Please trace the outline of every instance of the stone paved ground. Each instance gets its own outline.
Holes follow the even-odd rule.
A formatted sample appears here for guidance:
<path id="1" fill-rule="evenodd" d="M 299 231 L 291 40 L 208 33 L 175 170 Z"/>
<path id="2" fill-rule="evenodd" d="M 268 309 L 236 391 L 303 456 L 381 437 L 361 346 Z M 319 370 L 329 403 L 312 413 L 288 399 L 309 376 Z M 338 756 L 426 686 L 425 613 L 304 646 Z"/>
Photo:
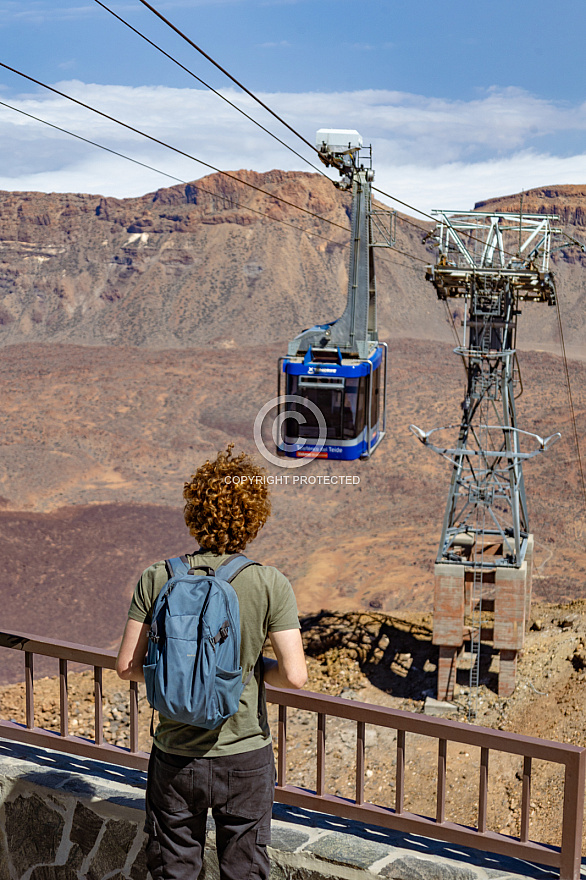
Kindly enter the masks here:
<path id="1" fill-rule="evenodd" d="M 142 825 L 145 776 L 139 772 L 0 740 L 0 880 L 104 880 L 146 880 Z M 558 873 L 534 864 L 438 842 L 415 835 L 409 835 L 277 804 L 273 816 L 271 855 L 273 866 L 270 880 L 366 880 L 372 876 L 397 880 L 551 880 Z M 199 880 L 219 880 L 215 856 L 213 822 L 210 817 L 205 869 Z"/>

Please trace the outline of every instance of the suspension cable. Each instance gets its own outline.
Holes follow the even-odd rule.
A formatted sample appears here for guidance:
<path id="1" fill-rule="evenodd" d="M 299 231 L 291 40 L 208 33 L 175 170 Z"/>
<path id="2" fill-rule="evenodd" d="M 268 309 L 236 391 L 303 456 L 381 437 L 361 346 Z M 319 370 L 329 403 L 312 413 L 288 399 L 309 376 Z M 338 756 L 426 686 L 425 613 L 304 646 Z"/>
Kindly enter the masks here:
<path id="1" fill-rule="evenodd" d="M 300 139 L 315 152 L 319 154 L 319 150 L 276 113 L 250 90 L 234 77 L 208 54 L 177 27 L 173 24 L 146 0 L 138 0 L 140 2 L 204 57 L 247 94 L 296 136 Z"/>
<path id="2" fill-rule="evenodd" d="M 257 121 L 211 86 L 204 81 L 183 65 L 99 0 L 94 1 L 143 39 L 226 102 L 299 158 L 315 171 L 330 180 L 325 173 Z M 277 114 L 250 90 L 241 83 L 146 0 L 138 0 L 140 2 L 225 75 L 314 151 L 319 154 L 319 150 L 297 131 Z M 437 223 L 436 217 L 378 188 L 373 186 L 373 190 Z M 415 227 L 421 229 L 417 224 L 405 217 L 399 217 L 399 220 Z M 573 243 L 584 248 L 579 242 L 567 235 L 568 239 Z M 513 257 L 518 255 L 504 250 L 503 254 Z M 482 240 L 470 235 L 470 239 L 483 244 Z"/>
<path id="3" fill-rule="evenodd" d="M 201 84 L 259 128 L 295 155 L 316 172 L 330 180 L 325 172 L 306 158 L 292 147 L 256 120 L 228 98 L 185 66 L 170 54 L 106 5 L 100 0 L 94 0 L 97 4 L 141 38 Z"/>
<path id="4" fill-rule="evenodd" d="M 311 143 L 264 102 L 230 73 L 152 5 L 146 0 L 139 0 L 140 3 L 148 9 L 212 64 L 297 137 L 305 143 L 310 149 L 319 154 L 319 149 Z M 373 190 L 384 196 L 437 223 L 436 218 L 424 211 L 378 188 L 373 186 Z M 117 18 L 141 36 L 143 35 L 117 15 L 112 13 Z M 169 55 L 145 37 L 142 37 L 174 61 Z M 113 12 L 99 0 L 95 0 L 107 11 Z M 308 162 L 308 164 L 320 173 L 327 177 L 322 171 Z M 503 251 L 506 255 L 514 257 L 518 255 Z M 476 240 L 483 243 L 480 239 L 470 236 L 471 240 Z M 270 132 L 259 126 L 273 137 L 277 137 Z M 215 89 L 211 90 L 223 98 Z M 193 76 L 189 70 L 182 68 Z M 195 77 L 206 86 L 207 84 Z M 293 150 L 296 155 L 301 156 Z M 405 222 L 412 222 L 405 219 Z M 276 138 L 281 143 L 280 139 Z M 288 145 L 284 144 L 289 149 Z"/>
<path id="5" fill-rule="evenodd" d="M 319 153 L 319 150 L 297 131 L 277 114 L 272 109 L 250 90 L 234 77 L 223 67 L 217 62 L 207 53 L 171 22 L 146 0 L 139 0 L 142 4 L 152 12 L 190 45 L 194 48 L 204 57 L 240 88 L 274 117 L 285 126 L 315 152 Z M 417 212 L 430 219 L 434 222 L 436 222 L 436 218 L 387 193 L 375 187 L 372 187 L 373 190 L 403 205 L 408 208 Z M 415 223 L 406 218 L 400 217 L 399 219 L 402 221 L 410 224 L 421 230 L 421 228 Z M 325 175 L 323 171 L 304 159 L 309 165 L 329 180 L 330 178 Z M 99 5 L 111 12 L 100 0 L 96 0 Z M 124 20 L 114 13 L 113 14 L 121 21 L 125 24 L 127 24 Z M 260 127 L 273 137 L 276 137 L 261 126 Z M 224 97 L 215 90 L 211 89 L 222 98 Z M 160 48 L 153 43 L 150 44 L 155 46 L 155 48 Z M 296 151 L 292 151 L 297 155 L 300 155 Z M 148 42 L 152 42 L 145 37 L 144 37 Z M 138 31 L 134 31 L 142 36 Z M 288 145 L 284 145 L 291 149 Z M 168 53 L 162 52 L 166 55 Z M 282 142 L 277 138 L 281 144 Z M 175 60 L 172 57 L 171 60 Z M 200 79 L 197 76 L 196 79 Z M 246 117 L 250 119 L 252 117 Z"/>
<path id="6" fill-rule="evenodd" d="M 349 228 L 280 197 L 236 176 L 198 158 L 114 117 L 60 91 L 0 61 L 0 67 L 12 72 L 33 83 L 97 114 L 176 153 L 200 164 L 224 176 L 250 188 L 270 198 L 280 202 L 322 221 L 341 229 L 345 232 L 350 232 Z"/>
<path id="7" fill-rule="evenodd" d="M 158 51 L 232 107 L 267 134 L 299 158 L 315 171 L 327 179 L 331 180 L 323 170 L 308 160 L 293 148 L 214 88 L 182 64 L 153 41 L 102 2 L 102 0 L 95 0 L 96 3 Z M 151 11 L 184 39 L 231 80 L 236 84 L 315 151 L 319 152 L 316 147 L 312 145 L 300 134 L 283 120 L 253 93 L 238 81 L 214 60 L 152 6 L 147 2 L 140 0 Z M 373 189 L 413 210 L 419 210 L 373 186 Z M 421 231 L 427 230 L 408 218 L 400 216 L 399 220 L 412 226 Z M 420 211 L 418 212 L 435 221 L 432 216 Z"/>
<path id="8" fill-rule="evenodd" d="M 148 164 L 77 134 L 4 102 L 0 101 L 0 105 L 61 132 L 107 152 L 171 179 L 182 184 L 187 184 L 188 182 Z M 261 215 L 272 221 L 282 223 L 296 230 L 312 236 L 317 237 L 341 247 L 346 247 L 348 243 L 341 243 L 315 232 L 301 228 L 281 218 L 274 217 L 262 211 L 243 204 L 228 197 L 222 196 L 218 193 L 204 188 L 198 182 L 197 189 L 202 192 L 217 198 L 222 198 L 232 206 Z"/>
<path id="9" fill-rule="evenodd" d="M 73 137 L 86 143 L 129 161 L 145 168 L 153 171 L 179 183 L 187 183 L 184 180 L 138 160 L 82 136 L 78 134 L 56 125 L 7 103 L 0 101 L 0 105 L 36 121 L 44 124 L 58 131 Z"/>
<path id="10" fill-rule="evenodd" d="M 559 301 L 559 297 L 556 297 L 556 310 L 561 344 L 562 356 L 569 406 L 572 421 L 574 440 L 576 448 L 579 471 L 585 512 L 586 512 L 586 483 L 577 428 L 569 370 L 568 366 L 563 328 Z"/>

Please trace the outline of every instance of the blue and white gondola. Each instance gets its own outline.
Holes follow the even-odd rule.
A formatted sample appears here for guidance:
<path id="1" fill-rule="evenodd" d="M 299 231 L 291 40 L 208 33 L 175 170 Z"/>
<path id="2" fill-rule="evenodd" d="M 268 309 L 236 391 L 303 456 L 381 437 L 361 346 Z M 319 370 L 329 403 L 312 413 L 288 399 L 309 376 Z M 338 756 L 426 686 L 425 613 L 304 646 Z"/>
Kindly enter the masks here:
<path id="1" fill-rule="evenodd" d="M 282 406 L 284 418 L 278 449 L 281 454 L 289 457 L 352 460 L 370 457 L 385 435 L 387 346 L 383 343 L 378 345 L 367 358 L 345 357 L 340 352 L 328 353 L 328 359 L 323 359 L 325 352 L 313 352 L 311 347 L 303 357 L 282 357 L 279 366 L 279 396 L 284 387 L 287 403 Z M 321 429 L 312 411 L 316 406 L 325 420 L 325 437 L 322 423 Z"/>

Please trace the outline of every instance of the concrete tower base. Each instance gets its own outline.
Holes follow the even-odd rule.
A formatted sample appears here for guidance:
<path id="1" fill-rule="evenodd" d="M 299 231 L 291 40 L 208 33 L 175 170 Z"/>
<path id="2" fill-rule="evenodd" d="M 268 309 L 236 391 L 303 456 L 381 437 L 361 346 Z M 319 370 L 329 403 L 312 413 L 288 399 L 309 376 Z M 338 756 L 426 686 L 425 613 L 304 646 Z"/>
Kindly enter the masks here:
<path id="1" fill-rule="evenodd" d="M 528 538 L 525 560 L 520 567 L 496 566 L 487 572 L 487 577 L 494 586 L 494 628 L 492 634 L 493 645 L 499 652 L 498 693 L 500 697 L 510 696 L 515 689 L 517 658 L 523 647 L 525 632 L 530 616 L 532 568 L 534 542 L 531 534 Z M 473 569 L 464 563 L 437 563 L 435 567 L 433 644 L 439 646 L 437 700 L 453 700 L 457 671 L 457 661 L 463 647 L 465 630 L 464 625 L 465 615 L 471 613 Z M 483 631 L 482 640 L 490 634 Z"/>

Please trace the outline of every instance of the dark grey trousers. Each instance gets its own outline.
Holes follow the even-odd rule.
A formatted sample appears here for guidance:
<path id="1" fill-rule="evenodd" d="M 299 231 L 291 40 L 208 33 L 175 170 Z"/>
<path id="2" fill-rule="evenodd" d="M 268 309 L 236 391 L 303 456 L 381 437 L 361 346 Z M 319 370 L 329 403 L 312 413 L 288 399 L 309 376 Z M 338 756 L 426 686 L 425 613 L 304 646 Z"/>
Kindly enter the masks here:
<path id="1" fill-rule="evenodd" d="M 207 811 L 210 807 L 216 826 L 216 843 L 221 880 L 269 880 L 270 866 L 266 847 L 270 841 L 271 819 L 274 794 L 275 774 L 272 745 L 261 749 L 236 755 L 207 758 L 192 758 L 164 753 L 153 745 L 149 767 L 146 798 L 147 864 L 153 880 L 197 880 L 201 870 L 205 840 Z"/>

